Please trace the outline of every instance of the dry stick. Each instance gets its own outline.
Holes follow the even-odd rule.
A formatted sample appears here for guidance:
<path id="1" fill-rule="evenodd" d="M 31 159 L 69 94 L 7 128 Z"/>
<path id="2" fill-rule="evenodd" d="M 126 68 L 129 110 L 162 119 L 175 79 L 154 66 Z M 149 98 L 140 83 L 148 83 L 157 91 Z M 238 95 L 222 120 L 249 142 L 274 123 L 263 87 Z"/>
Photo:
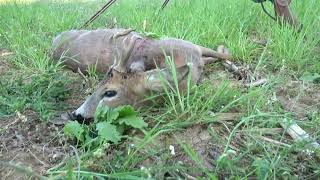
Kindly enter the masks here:
<path id="1" fill-rule="evenodd" d="M 4 131 L 5 130 L 9 129 L 9 127 L 21 121 L 21 119 L 19 118 L 14 118 L 16 119 L 12 122 L 8 124 L 4 127 Z"/>
<path id="2" fill-rule="evenodd" d="M 0 52 L 0 57 L 12 55 L 15 53 L 11 52 L 8 52 L 4 51 L 6 52 Z"/>
<path id="3" fill-rule="evenodd" d="M 258 134 L 265 134 L 263 135 L 268 134 L 266 135 L 271 134 L 269 135 L 283 133 L 283 128 L 256 128 L 258 129 L 246 130 L 242 130 L 239 132 L 248 132 Z"/>
<path id="4" fill-rule="evenodd" d="M 265 141 L 278 145 L 284 146 L 289 148 L 292 147 L 288 144 L 278 141 L 272 139 L 267 137 L 261 136 L 259 136 L 259 138 Z"/>
<path id="5" fill-rule="evenodd" d="M 79 67 L 78 66 L 78 70 L 77 70 L 80 75 L 82 76 L 85 81 L 85 82 L 89 82 L 88 78 L 83 74 Z"/>
<path id="6" fill-rule="evenodd" d="M 216 121 L 214 121 L 220 123 L 225 127 L 228 132 L 228 133 L 232 133 L 231 132 L 227 125 L 222 121 L 218 121 L 220 120 Z"/>
<path id="7" fill-rule="evenodd" d="M 238 76 L 242 77 L 244 75 L 241 72 L 241 68 L 239 67 L 231 61 L 230 60 L 226 60 L 222 62 L 223 66 L 226 68 L 232 73 Z M 266 78 L 262 78 L 264 79 L 261 79 L 254 81 L 253 82 L 244 84 L 245 87 L 256 87 L 267 83 L 267 79 Z"/>
<path id="8" fill-rule="evenodd" d="M 30 149 L 26 150 L 39 162 L 43 165 L 46 166 L 47 166 L 49 165 L 39 159 L 35 154 L 34 155 Z"/>
<path id="9" fill-rule="evenodd" d="M 245 87 L 255 87 L 260 86 L 267 83 L 267 79 L 263 78 L 264 79 L 260 79 L 256 81 L 249 83 L 244 84 Z"/>
<path id="10" fill-rule="evenodd" d="M 183 174 L 187 179 L 192 180 L 196 180 L 198 179 L 186 173 L 183 173 Z"/>
<path id="11" fill-rule="evenodd" d="M 232 62 L 228 60 L 223 61 L 222 63 L 227 69 L 233 73 L 235 73 L 237 75 L 241 76 L 240 69 L 239 67 L 238 67 Z"/>

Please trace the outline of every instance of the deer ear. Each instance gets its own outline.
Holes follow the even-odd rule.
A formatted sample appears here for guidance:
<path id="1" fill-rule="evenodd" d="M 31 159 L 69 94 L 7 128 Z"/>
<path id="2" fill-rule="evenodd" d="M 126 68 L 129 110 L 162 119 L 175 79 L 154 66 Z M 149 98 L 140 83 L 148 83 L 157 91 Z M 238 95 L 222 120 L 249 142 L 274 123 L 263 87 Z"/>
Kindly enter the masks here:
<path id="1" fill-rule="evenodd" d="M 187 79 L 189 71 L 189 67 L 188 65 L 184 65 L 175 69 L 175 72 L 167 68 L 163 69 L 156 69 L 145 72 L 144 78 L 145 78 L 144 82 L 146 88 L 153 91 L 157 91 L 159 92 L 163 91 L 163 87 L 167 85 L 168 82 L 171 86 L 174 86 L 175 80 L 175 76 L 178 83 L 179 83 L 183 80 Z"/>

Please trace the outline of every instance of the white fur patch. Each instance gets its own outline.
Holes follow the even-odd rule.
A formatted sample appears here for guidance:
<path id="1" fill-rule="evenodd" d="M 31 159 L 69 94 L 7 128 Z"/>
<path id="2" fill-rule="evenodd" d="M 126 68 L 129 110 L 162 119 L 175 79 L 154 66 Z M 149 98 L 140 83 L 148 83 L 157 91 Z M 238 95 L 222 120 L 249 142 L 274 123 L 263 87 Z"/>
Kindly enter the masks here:
<path id="1" fill-rule="evenodd" d="M 77 109 L 75 113 L 76 115 L 80 115 L 84 117 L 85 117 L 86 109 L 86 105 L 89 98 L 87 99 L 86 100 L 78 109 Z"/>
<path id="2" fill-rule="evenodd" d="M 115 100 L 118 96 L 117 94 L 116 96 L 110 97 L 104 97 L 99 103 L 102 101 L 108 101 L 106 102 L 110 101 L 108 102 Z"/>

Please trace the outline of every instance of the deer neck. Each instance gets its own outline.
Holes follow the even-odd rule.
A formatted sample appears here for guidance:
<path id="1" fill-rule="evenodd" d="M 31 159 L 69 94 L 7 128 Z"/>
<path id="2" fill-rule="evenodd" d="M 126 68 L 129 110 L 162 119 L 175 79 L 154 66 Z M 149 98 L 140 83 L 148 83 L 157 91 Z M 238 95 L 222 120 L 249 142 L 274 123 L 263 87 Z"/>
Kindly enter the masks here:
<path id="1" fill-rule="evenodd" d="M 143 39 L 138 39 L 135 44 L 135 45 L 131 58 L 131 62 L 143 61 L 144 66 L 145 66 L 144 70 L 147 70 L 154 69 L 161 63 L 158 63 L 158 61 L 160 62 L 161 57 L 162 59 L 163 54 L 160 49 L 158 44 L 158 40 L 157 40 L 145 38 Z"/>

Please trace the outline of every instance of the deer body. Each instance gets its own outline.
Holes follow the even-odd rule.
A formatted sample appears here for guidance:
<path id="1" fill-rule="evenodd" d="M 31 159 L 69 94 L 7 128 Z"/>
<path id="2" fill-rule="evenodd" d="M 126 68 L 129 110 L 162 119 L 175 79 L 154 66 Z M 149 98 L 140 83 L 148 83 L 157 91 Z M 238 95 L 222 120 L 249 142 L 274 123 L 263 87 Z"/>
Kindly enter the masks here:
<path id="1" fill-rule="evenodd" d="M 186 76 L 190 70 L 192 82 L 197 82 L 200 78 L 205 63 L 216 61 L 218 59 L 228 59 L 231 57 L 226 53 L 224 53 L 224 49 L 220 48 L 219 52 L 179 39 L 170 38 L 159 40 L 145 38 L 130 29 L 100 29 L 96 30 L 74 30 L 62 33 L 53 40 L 53 59 L 62 61 L 66 66 L 74 71 L 80 70 L 85 73 L 90 66 L 95 66 L 98 72 L 108 73 L 105 77 L 99 84 L 96 90 L 73 114 L 73 118 L 82 119 L 88 119 L 92 118 L 98 104 L 114 107 L 127 104 L 134 105 L 138 104 L 150 91 L 156 91 L 161 92 L 163 89 L 160 76 L 165 78 L 169 83 L 173 83 L 173 78 L 166 65 L 166 55 L 173 58 L 176 69 L 176 73 L 179 84 L 179 88 L 184 89 L 186 84 Z M 190 69 L 187 64 L 192 64 Z"/>

